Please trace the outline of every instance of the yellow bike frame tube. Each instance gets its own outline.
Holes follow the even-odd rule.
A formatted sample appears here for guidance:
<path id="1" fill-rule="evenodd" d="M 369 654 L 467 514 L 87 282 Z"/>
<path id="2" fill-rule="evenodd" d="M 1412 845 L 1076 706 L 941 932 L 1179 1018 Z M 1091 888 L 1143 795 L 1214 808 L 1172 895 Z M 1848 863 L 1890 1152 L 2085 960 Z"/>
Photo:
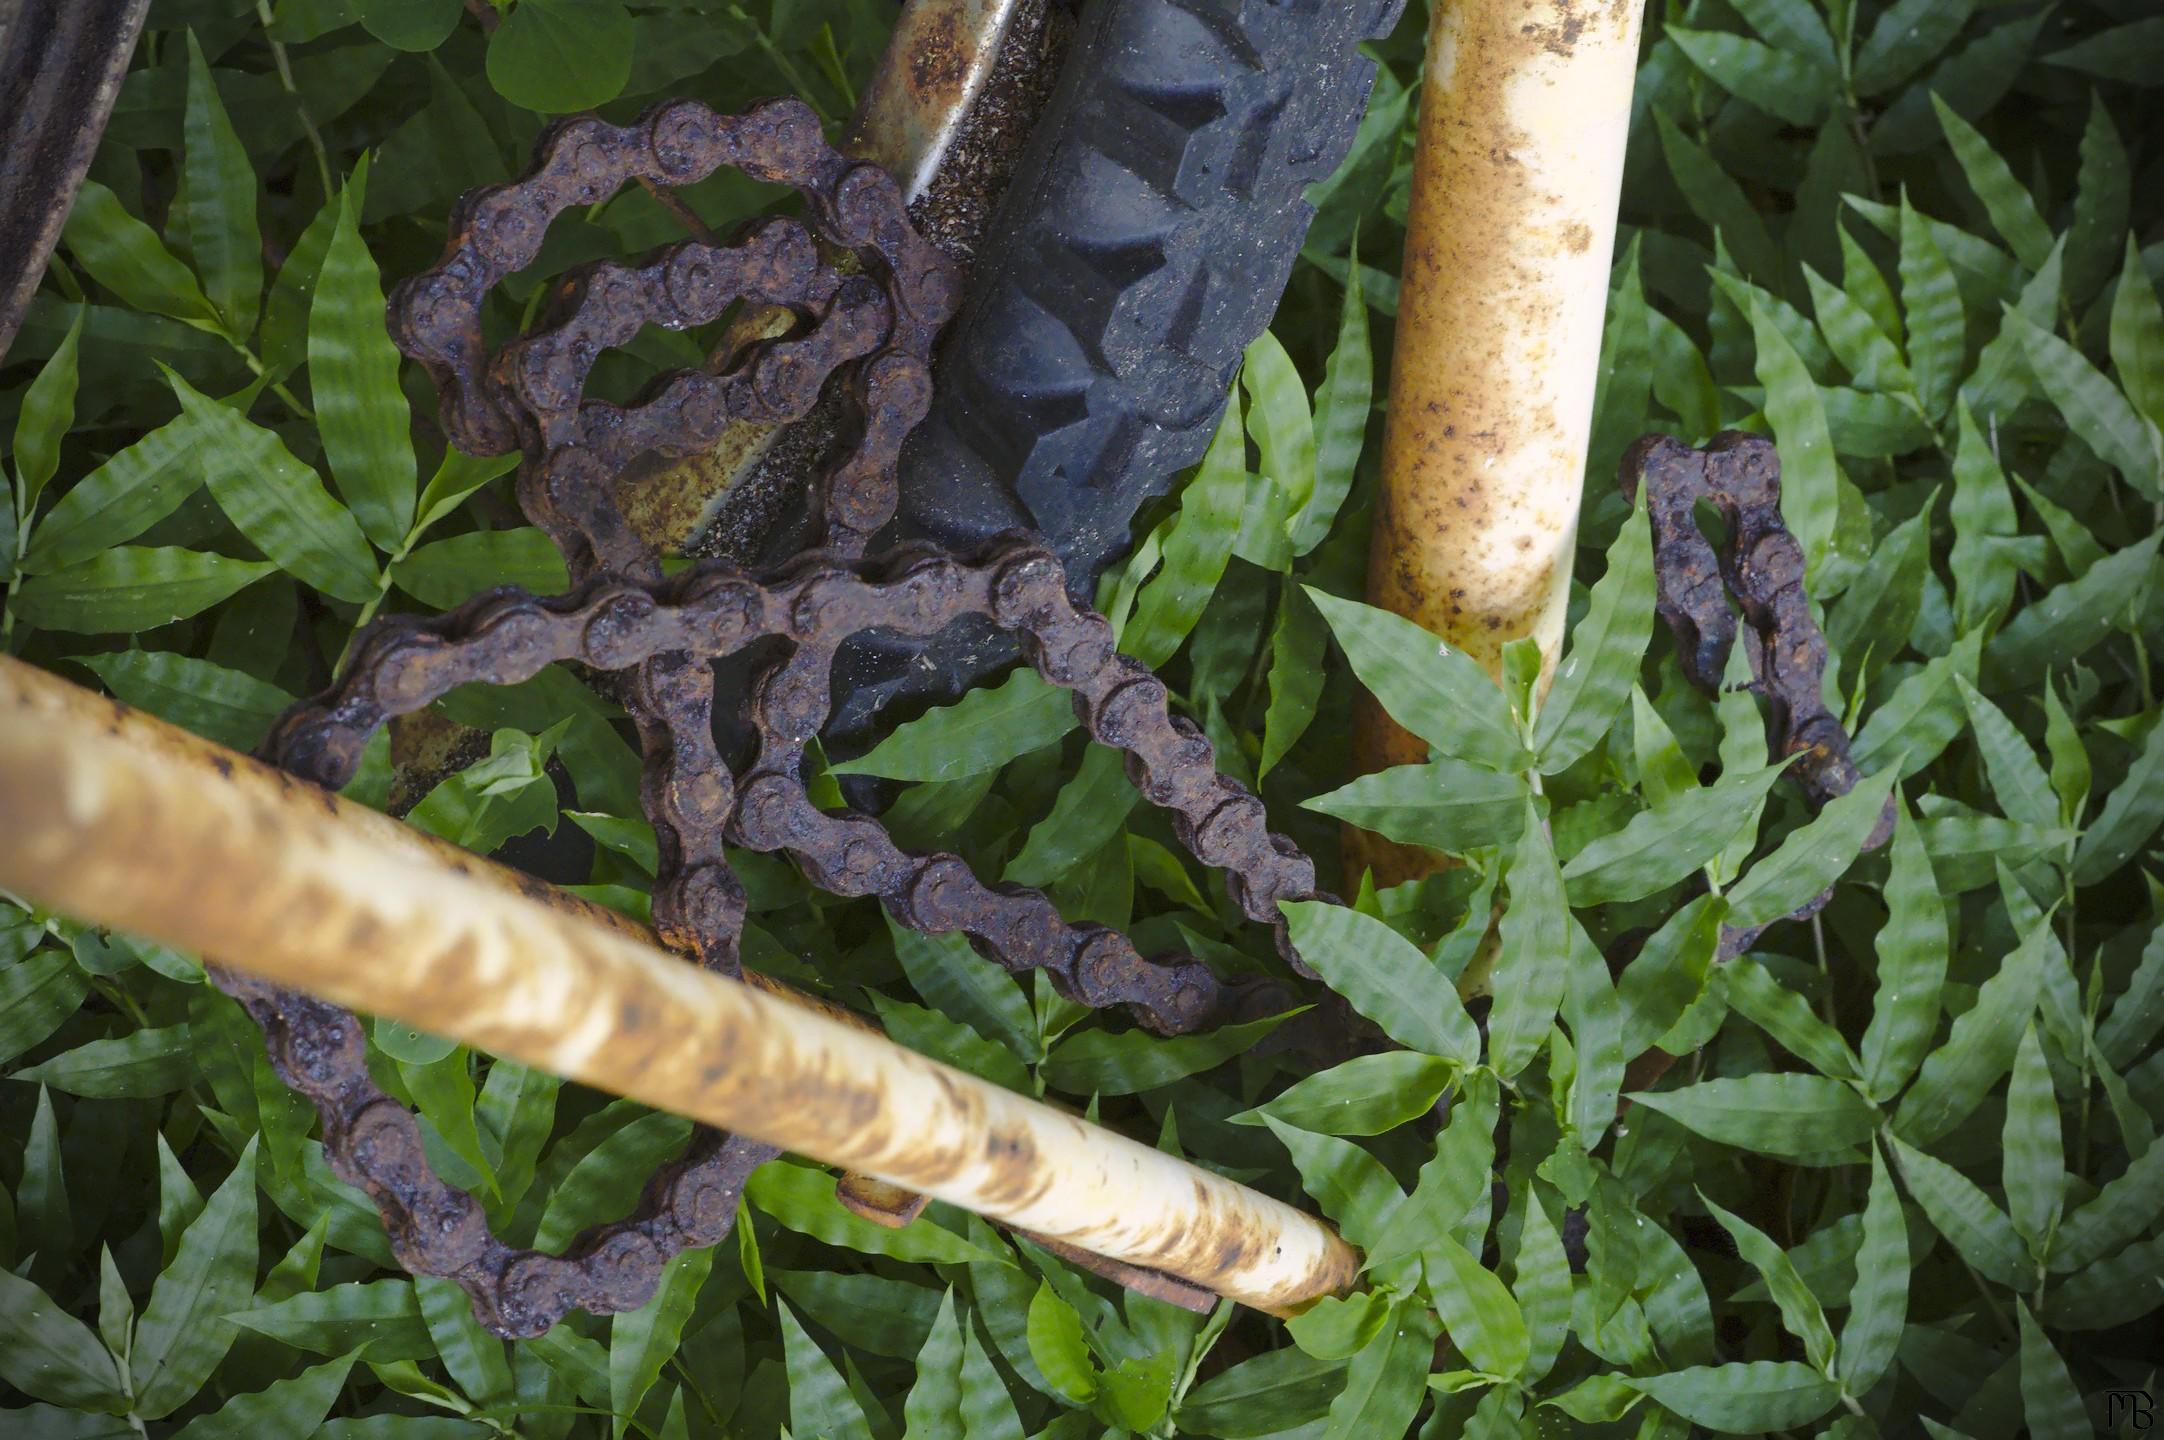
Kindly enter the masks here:
<path id="1" fill-rule="evenodd" d="M 0 887 L 55 911 L 143 935 L 296 990 L 426 1029 L 515 1060 L 937 1198 L 1091 1253 L 1178 1277 L 1254 1307 L 1281 1312 L 1352 1287 L 1359 1257 L 1327 1224 L 1240 1184 L 924 1057 L 790 999 L 698 969 L 537 883 L 415 835 L 395 822 L 9 658 L 0 658 Z"/>

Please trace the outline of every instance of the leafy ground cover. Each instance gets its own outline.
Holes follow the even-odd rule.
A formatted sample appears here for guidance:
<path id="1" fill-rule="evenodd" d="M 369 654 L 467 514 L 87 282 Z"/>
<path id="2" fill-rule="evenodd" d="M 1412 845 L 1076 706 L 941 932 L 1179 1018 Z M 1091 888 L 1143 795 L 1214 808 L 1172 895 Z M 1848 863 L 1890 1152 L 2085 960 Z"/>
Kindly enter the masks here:
<path id="1" fill-rule="evenodd" d="M 337 1182 L 246 1019 L 186 955 L 0 906 L 0 1429 L 11 1435 L 992 1437 L 1787 1433 L 2078 1436 L 2133 1417 L 2109 1392 L 2154 1389 L 2164 1285 L 2164 887 L 2159 572 L 2164 23 L 2143 0 L 1690 0 L 1648 16 L 1582 538 L 1572 677 L 1536 706 L 1359 603 L 1424 14 L 1412 6 L 1272 332 L 1252 349 L 1218 442 L 1105 591 L 1110 614 L 1286 828 L 1331 864 L 1343 820 L 1461 856 L 1439 877 L 1291 916 L 1328 983 L 1401 1046 L 1316 1073 L 1246 1031 L 1154 1040 L 766 865 L 755 871 L 754 962 L 875 1016 L 896 1039 L 1328 1213 L 1369 1254 L 1368 1290 L 1283 1323 L 1226 1308 L 1206 1318 L 1114 1290 L 944 1207 L 898 1233 L 854 1221 L 816 1168 L 780 1161 L 759 1173 L 732 1243 L 679 1260 L 647 1309 L 508 1346 L 477 1329 L 455 1288 L 398 1271 L 366 1202 Z M 286 703 L 322 684 L 365 619 L 563 573 L 511 504 L 502 467 L 445 456 L 426 388 L 383 336 L 383 284 L 432 260 L 452 197 L 511 171 L 549 112 L 690 93 L 726 109 L 782 88 L 846 115 L 892 13 L 876 0 L 519 0 L 491 31 L 455 0 L 160 0 L 110 131 L 0 388 L 10 484 L 0 529 L 6 647 L 227 743 L 249 745 Z M 1275 963 L 1056 699 L 1026 677 L 924 717 L 842 768 L 892 781 L 896 830 L 1232 974 Z M 1815 819 L 1771 771 L 1755 704 L 1693 690 L 1653 621 L 1647 530 L 1611 481 L 1630 437 L 1744 427 L 1776 436 L 1866 785 Z M 627 1208 L 642 1174 L 685 1142 L 685 1124 L 399 1028 L 375 1027 L 373 1069 L 422 1112 L 437 1166 L 479 1191 L 502 1234 L 547 1245 Z M 593 896 L 638 912 L 654 860 L 619 717 L 574 673 L 449 699 L 445 717 L 492 733 L 487 755 L 419 797 L 411 821 L 481 850 L 548 851 Z M 676 239 L 672 217 L 636 190 L 566 223 L 506 303 L 505 324 L 565 265 Z M 1346 751 L 1349 670 L 1435 750 L 1425 767 L 1354 781 Z M 1719 924 L 1781 914 L 1831 883 L 1828 909 L 1716 967 Z M 650 335 L 604 369 L 607 384 L 699 358 L 698 336 Z M 722 178 L 690 197 L 719 226 L 771 200 Z M 1857 858 L 1872 812 L 1892 790 L 1902 819 L 1887 850 Z M 392 771 L 381 754 L 357 789 L 386 804 Z"/>

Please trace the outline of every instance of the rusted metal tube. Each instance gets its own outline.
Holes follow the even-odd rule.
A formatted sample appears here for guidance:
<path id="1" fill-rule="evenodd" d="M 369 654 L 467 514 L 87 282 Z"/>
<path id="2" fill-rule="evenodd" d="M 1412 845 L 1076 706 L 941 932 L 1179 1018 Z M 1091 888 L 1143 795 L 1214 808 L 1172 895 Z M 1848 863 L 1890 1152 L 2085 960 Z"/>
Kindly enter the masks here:
<path id="1" fill-rule="evenodd" d="M 390 838 L 394 823 L 10 659 L 0 665 L 0 888 L 85 920 L 149 936 L 279 984 L 397 1020 L 942 1200 L 1101 1256 L 1175 1276 L 1253 1306 L 1280 1312 L 1353 1285 L 1359 1257 L 1328 1225 L 1257 1192 L 762 991 L 689 966 L 610 923 L 489 878 L 472 856 L 450 863 L 429 844 Z"/>
<path id="2" fill-rule="evenodd" d="M 1639 0 L 1437 0 L 1428 43 L 1378 509 L 1368 581 L 1368 600 L 1417 621 L 1497 672 L 1505 642 L 1536 636 L 1551 674 L 1562 635 L 1592 411 L 1641 16 Z M 1368 768 L 1425 760 L 1425 746 L 1366 704 L 1355 741 Z"/>

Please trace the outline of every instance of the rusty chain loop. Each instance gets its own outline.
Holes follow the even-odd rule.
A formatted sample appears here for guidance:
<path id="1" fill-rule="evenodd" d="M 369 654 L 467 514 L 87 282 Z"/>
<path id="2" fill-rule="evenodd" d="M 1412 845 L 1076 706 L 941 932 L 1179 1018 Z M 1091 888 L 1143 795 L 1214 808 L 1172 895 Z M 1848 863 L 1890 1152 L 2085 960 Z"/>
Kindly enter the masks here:
<path id="1" fill-rule="evenodd" d="M 475 454 L 521 450 L 520 505 L 563 551 L 574 589 L 553 599 L 497 589 L 433 619 L 388 616 L 364 631 L 333 688 L 282 716 L 258 753 L 289 772 L 333 789 L 349 782 L 372 733 L 463 683 L 515 683 L 560 660 L 631 675 L 625 699 L 643 745 L 642 804 L 658 835 L 654 925 L 667 947 L 736 977 L 746 900 L 725 847 L 788 854 L 816 885 L 841 896 L 877 895 L 898 922 L 927 933 L 958 933 L 1011 970 L 1044 969 L 1062 995 L 1094 1007 L 1117 1006 L 1166 1035 L 1285 1007 L 1286 993 L 1270 981 L 1227 985 L 1192 958 L 1146 959 L 1117 931 L 1067 923 L 1041 892 L 980 882 L 957 855 L 905 855 L 870 815 L 819 809 L 802 779 L 806 749 L 827 719 L 836 647 L 869 628 L 929 634 L 976 615 L 1017 636 L 1043 678 L 1068 690 L 1091 737 L 1124 753 L 1128 775 L 1200 861 L 1226 872 L 1229 897 L 1246 918 L 1272 927 L 1279 952 L 1302 975 L 1278 902 L 1318 897 L 1313 862 L 1268 828 L 1262 801 L 1216 770 L 1213 748 L 1194 725 L 1171 714 L 1166 686 L 1116 649 L 1110 624 L 1071 603 L 1058 559 L 1028 536 L 1007 536 L 968 560 L 911 548 L 868 560 L 863 551 L 894 513 L 899 447 L 930 405 L 930 344 L 959 301 L 955 267 L 912 230 L 893 179 L 830 148 L 808 106 L 784 98 L 729 118 L 689 100 L 663 104 L 626 127 L 579 116 L 547 131 L 526 175 L 460 201 L 443 261 L 398 287 L 389 308 L 392 336 L 435 382 L 451 442 Z M 632 1215 L 579 1236 L 561 1257 L 510 1247 L 490 1233 L 480 1204 L 429 1169 L 416 1118 L 370 1079 L 359 1021 L 335 1007 L 222 972 L 218 978 L 263 1027 L 276 1070 L 319 1109 L 331 1169 L 374 1199 L 401 1264 L 461 1284 L 483 1323 L 505 1336 L 539 1335 L 572 1308 L 614 1314 L 646 1303 L 671 1256 L 727 1235 L 746 1179 L 774 1149 L 700 1127 L 687 1153 L 651 1179 Z M 610 482 L 639 454 L 700 452 L 734 419 L 778 423 L 803 416 L 837 373 L 850 399 L 838 453 L 817 481 L 825 543 L 771 574 L 706 563 L 669 579 L 614 503 Z M 557 284 L 541 325 L 489 356 L 481 304 L 493 285 L 536 260 L 549 222 L 566 208 L 600 203 L 626 182 L 687 185 L 726 165 L 799 190 L 807 219 L 765 219 L 729 246 L 681 243 L 634 267 L 606 261 L 577 268 Z M 786 307 L 797 323 L 784 335 L 744 347 L 716 369 L 661 376 L 629 407 L 585 398 L 595 359 L 649 325 L 710 324 L 736 303 Z M 734 776 L 715 746 L 713 660 L 764 640 L 787 648 L 754 682 L 743 704 L 757 744 L 744 774 Z M 860 263 L 847 275 L 821 261 L 820 241 Z"/>
<path id="2" fill-rule="evenodd" d="M 1805 555 L 1780 513 L 1780 464 L 1773 440 L 1743 432 L 1723 432 L 1700 451 L 1664 434 L 1644 436 L 1629 449 L 1620 477 L 1626 499 L 1643 489 L 1652 532 L 1659 613 L 1671 630 L 1684 674 L 1709 695 L 1720 692 L 1732 645 L 1743 644 L 1753 679 L 1748 688 L 1766 703 L 1769 751 L 1775 758 L 1796 757 L 1786 773 L 1799 783 L 1813 811 L 1852 790 L 1861 776 L 1850 754 L 1851 737 L 1822 698 L 1828 649 L 1805 588 Z M 1729 960 L 1746 951 L 1767 926 L 1723 928 L 1720 956 Z M 1694 510 L 1701 500 L 1715 507 L 1726 530 L 1718 551 L 1700 528 Z M 1895 808 L 1892 799 L 1863 847 L 1876 850 L 1891 837 Z M 1829 900 L 1829 889 L 1788 919 L 1810 918 Z"/>

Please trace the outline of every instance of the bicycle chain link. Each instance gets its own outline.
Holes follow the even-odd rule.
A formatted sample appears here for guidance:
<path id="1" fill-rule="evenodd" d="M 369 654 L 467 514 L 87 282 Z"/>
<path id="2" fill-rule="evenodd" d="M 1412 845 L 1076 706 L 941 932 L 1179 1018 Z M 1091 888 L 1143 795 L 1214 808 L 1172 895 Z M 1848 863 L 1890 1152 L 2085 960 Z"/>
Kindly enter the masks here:
<path id="1" fill-rule="evenodd" d="M 1673 635 L 1685 676 L 1708 695 L 1720 693 L 1732 647 L 1741 642 L 1753 677 L 1747 688 L 1764 702 L 1770 753 L 1776 758 L 1796 757 L 1788 770 L 1814 811 L 1853 790 L 1860 777 L 1845 728 L 1823 700 L 1828 648 L 1805 587 L 1805 553 L 1781 516 L 1781 467 L 1773 440 L 1743 432 L 1723 432 L 1699 450 L 1663 434 L 1643 437 L 1627 452 L 1620 478 L 1626 499 L 1644 493 L 1652 534 L 1659 613 Z M 1768 925 L 1723 928 L 1719 956 L 1730 960 L 1748 950 Z M 1718 550 L 1701 529 L 1694 511 L 1701 500 L 1714 506 L 1725 528 Z M 1863 848 L 1874 851 L 1891 838 L 1896 804 L 1891 798 Z M 1825 906 L 1830 888 L 1784 919 L 1807 919 Z"/>
<path id="2" fill-rule="evenodd" d="M 1091 737 L 1123 752 L 1128 775 L 1200 861 L 1222 870 L 1239 913 L 1272 927 L 1279 953 L 1303 976 L 1277 902 L 1318 897 L 1312 861 L 1268 827 L 1262 801 L 1217 770 L 1210 742 L 1171 710 L 1164 683 L 1117 650 L 1107 621 L 1072 604 L 1058 559 L 1028 536 L 1008 536 L 969 560 L 909 548 L 869 561 L 862 552 L 895 511 L 899 447 L 930 405 L 930 344 L 959 301 L 956 267 L 913 232 L 892 177 L 833 150 L 809 107 L 784 98 L 729 118 L 691 101 L 664 103 L 625 127 L 582 116 L 551 127 L 526 175 L 461 200 L 442 262 L 398 287 L 389 306 L 392 336 L 434 381 L 451 443 L 474 454 L 521 450 L 520 505 L 561 549 L 575 585 L 559 598 L 493 590 L 437 618 L 387 617 L 365 630 L 334 687 L 282 716 L 258 753 L 289 772 L 333 789 L 345 785 L 377 728 L 464 683 L 512 683 L 560 660 L 633 675 L 625 699 L 642 742 L 642 802 L 658 838 L 653 920 L 664 945 L 734 977 L 746 903 L 725 846 L 788 854 L 824 890 L 879 897 L 898 922 L 927 933 L 959 933 L 1011 970 L 1045 969 L 1062 995 L 1097 1008 L 1118 1005 L 1160 1034 L 1284 1008 L 1288 997 L 1270 981 L 1228 985 L 1193 959 L 1147 960 L 1117 931 L 1067 923 L 1040 891 L 981 883 L 958 856 L 904 854 L 871 816 L 815 806 L 801 777 L 806 749 L 826 720 L 834 650 L 851 635 L 877 627 L 927 634 L 975 614 L 1018 636 L 1038 673 L 1069 692 Z M 479 1203 L 429 1169 L 416 1117 L 370 1079 L 359 1021 L 336 1007 L 223 972 L 217 977 L 262 1026 L 277 1072 L 317 1107 L 332 1171 L 369 1193 L 407 1270 L 456 1280 L 485 1324 L 504 1336 L 540 1335 L 572 1308 L 614 1314 L 646 1303 L 673 1255 L 727 1235 L 746 1179 L 774 1148 L 700 1127 L 688 1152 L 652 1178 L 631 1216 L 586 1232 L 559 1257 L 510 1247 L 491 1234 Z M 658 557 L 627 526 L 609 486 L 638 454 L 700 452 L 734 419 L 778 423 L 802 417 L 837 372 L 850 399 L 839 453 L 817 480 L 825 544 L 765 576 L 710 562 L 664 580 Z M 636 267 L 600 261 L 559 281 L 541 326 L 489 356 L 480 324 L 487 291 L 536 259 L 550 221 L 568 207 L 599 204 L 628 181 L 689 185 L 727 164 L 802 194 L 807 220 L 765 219 L 731 246 L 679 243 Z M 787 307 L 799 323 L 786 335 L 747 346 L 715 369 L 662 376 L 628 407 L 584 397 L 593 362 L 652 322 L 676 328 L 711 323 L 737 303 Z M 714 745 L 714 659 L 764 639 L 790 648 L 755 680 L 743 704 L 757 743 L 744 775 L 734 776 Z M 819 241 L 857 257 L 857 275 L 822 264 Z"/>

